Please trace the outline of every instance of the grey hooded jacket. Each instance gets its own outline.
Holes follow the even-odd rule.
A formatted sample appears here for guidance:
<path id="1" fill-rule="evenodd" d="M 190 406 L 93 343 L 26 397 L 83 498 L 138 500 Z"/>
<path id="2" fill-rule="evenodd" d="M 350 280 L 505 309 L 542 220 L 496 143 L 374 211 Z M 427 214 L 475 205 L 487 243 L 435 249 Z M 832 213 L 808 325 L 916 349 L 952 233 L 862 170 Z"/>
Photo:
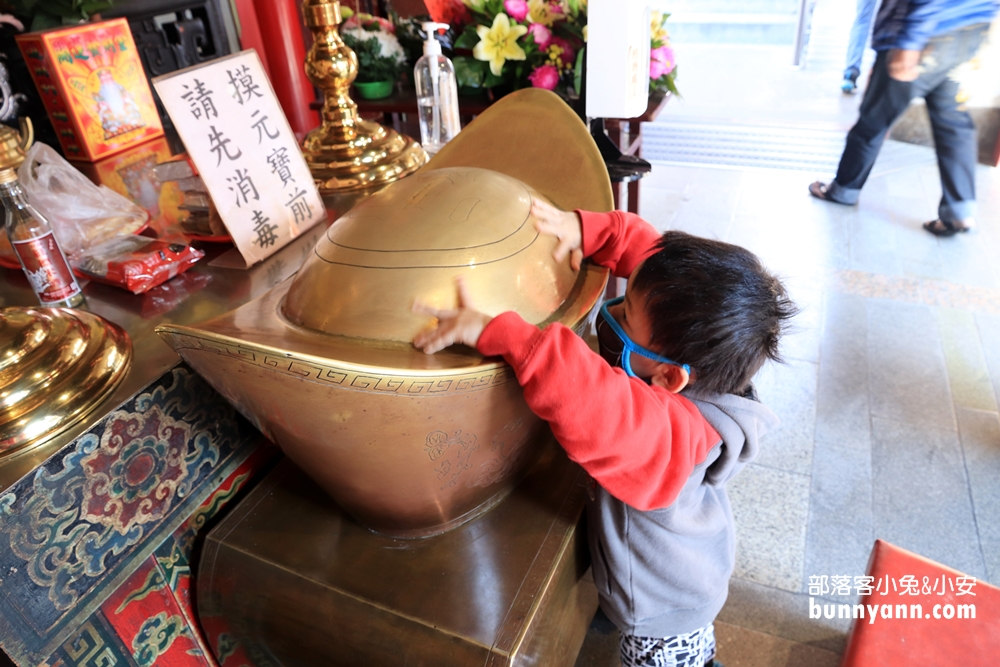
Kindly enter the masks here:
<path id="1" fill-rule="evenodd" d="M 675 502 L 666 508 L 643 512 L 623 503 L 598 486 L 588 509 L 588 531 L 595 583 L 599 591 L 601 607 L 622 633 L 645 637 L 667 637 L 691 632 L 712 623 L 728 595 L 728 583 L 735 564 L 735 539 L 734 522 L 725 485 L 745 464 L 756 458 L 760 437 L 779 423 L 774 413 L 757 401 L 729 394 L 699 394 L 692 389 L 683 393 L 723 438 L 693 470 Z"/>

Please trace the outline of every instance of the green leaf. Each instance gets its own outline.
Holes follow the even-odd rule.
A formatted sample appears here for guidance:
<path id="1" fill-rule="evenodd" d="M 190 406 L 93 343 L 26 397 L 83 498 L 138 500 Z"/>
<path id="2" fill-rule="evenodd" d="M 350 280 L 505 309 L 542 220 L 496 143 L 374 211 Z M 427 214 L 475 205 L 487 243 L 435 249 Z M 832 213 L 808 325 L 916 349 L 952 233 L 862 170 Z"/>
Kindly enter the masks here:
<path id="1" fill-rule="evenodd" d="M 89 1 L 85 1 L 79 8 L 82 13 L 88 18 L 93 15 L 111 8 L 113 6 L 113 2 L 106 0 L 93 0 Z"/>
<path id="2" fill-rule="evenodd" d="M 672 73 L 667 78 L 667 87 L 669 91 L 673 94 L 678 97 L 682 97 L 679 92 L 675 84 L 675 80 L 677 72 L 676 66 Z"/>
<path id="3" fill-rule="evenodd" d="M 561 22 L 555 25 L 559 27 L 558 33 L 565 33 L 558 36 L 572 35 L 583 43 L 583 26 L 568 22 Z"/>
<path id="4" fill-rule="evenodd" d="M 493 74 L 491 70 L 487 70 L 485 74 L 485 78 L 483 83 L 483 87 L 490 88 L 498 85 L 504 82 L 504 78 L 501 76 L 497 76 Z"/>
<path id="5" fill-rule="evenodd" d="M 60 2 L 51 1 L 47 2 L 40 2 L 38 6 L 40 12 L 43 12 L 64 18 L 79 21 L 84 18 L 78 10 L 73 8 L 69 2 Z"/>
<path id="6" fill-rule="evenodd" d="M 472 49 L 480 41 L 478 35 L 475 30 L 475 26 L 469 25 L 463 32 L 455 42 L 454 48 Z"/>
<path id="7" fill-rule="evenodd" d="M 43 11 L 37 11 L 33 18 L 30 29 L 31 32 L 62 26 L 61 18 Z"/>
<path id="8" fill-rule="evenodd" d="M 579 50 L 574 67 L 574 73 L 573 84 L 575 92 L 579 97 L 582 86 L 582 80 L 586 46 L 584 46 Z"/>
<path id="9" fill-rule="evenodd" d="M 467 56 L 459 56 L 453 59 L 457 82 L 460 87 L 473 88 L 481 88 L 483 85 L 484 76 L 487 65 L 486 63 Z"/>

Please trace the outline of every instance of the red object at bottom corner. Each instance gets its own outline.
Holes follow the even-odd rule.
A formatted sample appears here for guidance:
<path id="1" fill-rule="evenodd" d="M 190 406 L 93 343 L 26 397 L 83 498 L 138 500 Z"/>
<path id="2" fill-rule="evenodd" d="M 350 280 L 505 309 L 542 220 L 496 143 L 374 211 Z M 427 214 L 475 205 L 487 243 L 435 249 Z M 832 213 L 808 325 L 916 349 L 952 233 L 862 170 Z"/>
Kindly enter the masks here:
<path id="1" fill-rule="evenodd" d="M 862 597 L 864 616 L 853 620 L 841 667 L 910 667 L 914 665 L 969 667 L 994 667 L 1000 655 L 1000 589 L 882 540 L 876 540 L 868 565 L 868 576 L 872 577 L 873 593 Z"/>

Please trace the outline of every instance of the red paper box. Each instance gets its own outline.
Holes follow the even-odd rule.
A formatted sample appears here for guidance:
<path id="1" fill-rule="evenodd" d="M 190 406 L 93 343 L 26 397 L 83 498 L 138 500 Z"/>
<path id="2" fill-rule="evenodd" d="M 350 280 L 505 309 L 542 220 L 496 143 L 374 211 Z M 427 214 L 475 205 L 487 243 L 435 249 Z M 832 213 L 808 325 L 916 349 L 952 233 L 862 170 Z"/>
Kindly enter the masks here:
<path id="1" fill-rule="evenodd" d="M 841 667 L 911 667 L 915 665 L 977 667 L 994 667 L 1000 655 L 1000 589 L 881 540 L 877 540 L 868 564 L 868 576 L 873 578 L 871 594 L 863 596 L 864 616 L 859 619 L 855 613 Z"/>
<path id="2" fill-rule="evenodd" d="M 68 159 L 94 161 L 114 154 L 131 146 L 163 135 L 162 125 L 126 19 L 122 18 L 96 23 L 79 25 L 16 36 L 17 42 Z"/>

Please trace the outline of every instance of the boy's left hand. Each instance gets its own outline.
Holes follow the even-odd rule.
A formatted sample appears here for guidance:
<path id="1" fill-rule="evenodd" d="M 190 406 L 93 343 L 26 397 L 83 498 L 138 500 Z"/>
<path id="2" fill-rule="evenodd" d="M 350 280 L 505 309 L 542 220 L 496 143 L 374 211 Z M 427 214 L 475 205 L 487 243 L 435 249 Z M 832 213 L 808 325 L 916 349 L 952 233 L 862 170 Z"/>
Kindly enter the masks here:
<path id="1" fill-rule="evenodd" d="M 432 354 L 451 345 L 460 343 L 475 348 L 483 331 L 493 318 L 477 311 L 473 305 L 463 278 L 459 276 L 456 280 L 458 292 L 458 309 L 436 309 L 418 300 L 413 304 L 413 312 L 437 317 L 438 321 L 436 328 L 423 331 L 414 338 L 413 345 L 427 354 Z"/>

